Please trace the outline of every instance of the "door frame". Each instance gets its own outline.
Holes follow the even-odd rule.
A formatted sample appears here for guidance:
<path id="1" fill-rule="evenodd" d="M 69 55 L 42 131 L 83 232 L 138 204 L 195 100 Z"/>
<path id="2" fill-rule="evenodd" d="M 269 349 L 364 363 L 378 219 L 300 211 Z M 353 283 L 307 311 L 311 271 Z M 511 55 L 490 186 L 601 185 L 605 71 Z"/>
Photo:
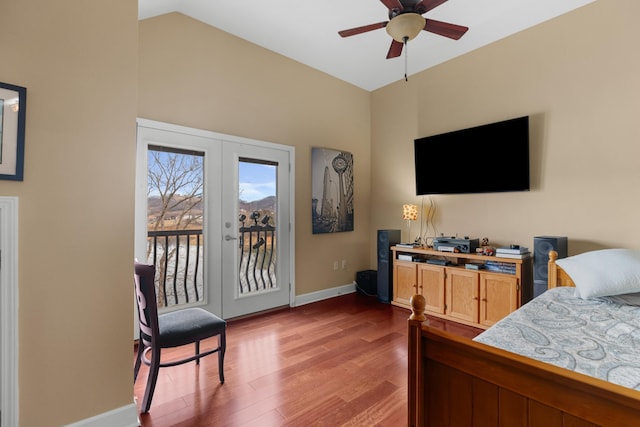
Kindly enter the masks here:
<path id="1" fill-rule="evenodd" d="M 289 270 L 282 276 L 289 282 L 289 307 L 295 306 L 295 185 L 295 147 L 226 134 L 141 118 L 137 118 L 137 128 L 142 127 L 160 131 L 179 133 L 191 136 L 268 148 L 280 150 L 289 152 L 289 198 L 289 233 L 288 242 L 290 250 Z M 138 136 L 136 171 L 136 185 L 135 212 L 146 212 L 146 200 L 138 195 L 147 193 L 147 176 L 146 157 L 141 155 L 141 150 L 146 151 L 146 147 L 142 147 Z M 138 231 L 142 229 L 146 230 L 146 215 L 136 214 L 135 223 L 135 253 L 138 257 L 146 253 L 146 236 Z M 134 338 L 138 335 L 134 325 Z M 216 213 L 217 218 L 221 217 Z"/>
<path id="2" fill-rule="evenodd" d="M 18 425 L 19 408 L 18 397 L 18 278 L 18 197 L 0 197 L 0 260 L 1 264 L 0 273 L 0 392 L 0 425 L 11 426 Z"/>

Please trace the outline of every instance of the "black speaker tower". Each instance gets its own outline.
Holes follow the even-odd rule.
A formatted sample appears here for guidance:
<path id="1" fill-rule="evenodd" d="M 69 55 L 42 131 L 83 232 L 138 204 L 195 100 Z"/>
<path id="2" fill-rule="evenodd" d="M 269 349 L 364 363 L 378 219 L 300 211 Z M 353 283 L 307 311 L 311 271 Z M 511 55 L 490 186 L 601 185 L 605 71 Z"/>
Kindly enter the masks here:
<path id="1" fill-rule="evenodd" d="M 401 242 L 401 230 L 377 230 L 377 248 L 378 260 L 377 283 L 377 294 L 379 302 L 389 303 L 393 296 L 393 264 L 392 253 L 389 248 Z"/>
<path id="2" fill-rule="evenodd" d="M 533 256 L 534 278 L 534 297 L 536 297 L 548 289 L 548 255 L 551 250 L 558 252 L 558 259 L 568 257 L 568 241 L 567 237 L 559 236 L 539 236 L 534 238 L 534 252 Z"/>

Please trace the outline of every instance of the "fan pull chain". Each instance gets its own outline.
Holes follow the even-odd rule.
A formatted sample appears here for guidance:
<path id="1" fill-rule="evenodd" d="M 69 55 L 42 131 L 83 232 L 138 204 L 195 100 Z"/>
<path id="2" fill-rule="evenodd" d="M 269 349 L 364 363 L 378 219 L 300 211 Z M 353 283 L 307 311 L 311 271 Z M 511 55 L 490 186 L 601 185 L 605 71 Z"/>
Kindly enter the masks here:
<path id="1" fill-rule="evenodd" d="M 408 45 L 407 40 L 408 42 L 408 37 L 404 36 L 406 37 L 403 37 L 405 58 L 405 73 L 404 78 L 405 76 L 405 81 L 408 82 L 407 70 L 408 68 Z"/>

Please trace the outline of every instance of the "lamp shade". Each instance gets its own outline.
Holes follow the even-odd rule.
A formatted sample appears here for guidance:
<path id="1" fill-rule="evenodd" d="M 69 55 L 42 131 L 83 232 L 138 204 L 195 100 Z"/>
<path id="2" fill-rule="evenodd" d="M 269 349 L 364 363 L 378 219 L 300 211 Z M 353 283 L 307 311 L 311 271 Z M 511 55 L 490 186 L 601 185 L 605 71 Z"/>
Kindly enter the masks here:
<path id="1" fill-rule="evenodd" d="M 395 40 L 402 43 L 413 39 L 424 29 L 426 22 L 424 17 L 416 13 L 407 12 L 396 16 L 388 22 L 386 29 L 387 33 Z"/>
<path id="2" fill-rule="evenodd" d="M 417 220 L 417 206 L 413 204 L 404 204 L 403 207 L 403 219 L 409 221 L 413 221 Z"/>

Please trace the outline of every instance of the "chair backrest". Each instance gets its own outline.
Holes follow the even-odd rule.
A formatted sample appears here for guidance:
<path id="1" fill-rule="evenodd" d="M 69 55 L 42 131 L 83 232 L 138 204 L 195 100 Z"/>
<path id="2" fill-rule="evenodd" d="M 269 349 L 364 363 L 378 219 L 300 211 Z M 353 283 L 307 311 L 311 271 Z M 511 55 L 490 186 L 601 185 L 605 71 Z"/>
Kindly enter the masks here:
<path id="1" fill-rule="evenodd" d="M 140 338 L 146 347 L 151 346 L 153 341 L 155 341 L 159 335 L 157 304 L 154 279 L 155 277 L 155 266 L 141 263 L 135 261 L 134 268 L 134 280 L 140 332 Z"/>

